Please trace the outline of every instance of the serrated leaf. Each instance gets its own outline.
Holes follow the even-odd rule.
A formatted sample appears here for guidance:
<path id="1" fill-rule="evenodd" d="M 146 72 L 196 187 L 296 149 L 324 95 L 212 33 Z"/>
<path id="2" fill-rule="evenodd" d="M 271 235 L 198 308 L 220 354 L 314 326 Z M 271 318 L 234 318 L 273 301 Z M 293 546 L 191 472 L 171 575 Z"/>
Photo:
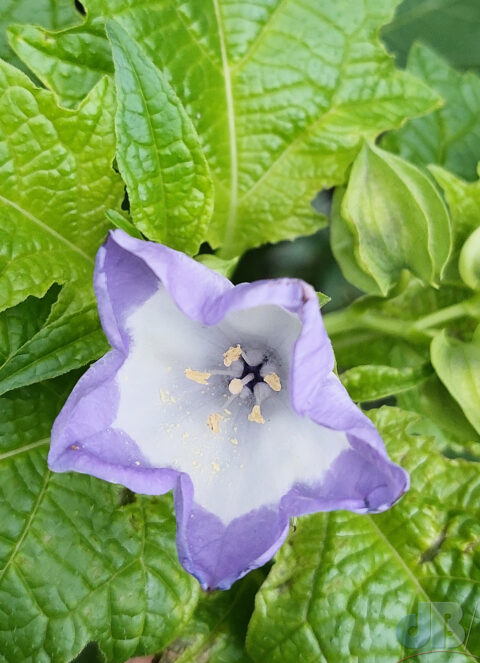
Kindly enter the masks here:
<path id="1" fill-rule="evenodd" d="M 407 117 L 419 115 L 437 107 L 438 97 L 410 75 L 396 71 L 377 38 L 378 27 L 390 19 L 397 0 L 368 0 L 353 7 L 348 0 L 321 5 L 315 0 L 271 0 L 261 6 L 216 0 L 201 7 L 193 0 L 178 6 L 164 0 L 133 5 L 125 0 L 92 0 L 86 3 L 90 19 L 114 18 L 130 33 L 171 83 L 193 121 L 202 143 L 215 181 L 215 211 L 208 241 L 215 247 L 223 246 L 223 257 L 230 258 L 266 241 L 273 242 L 315 232 L 325 221 L 309 204 L 319 189 L 340 184 L 364 137 L 373 137 L 386 129 L 400 126 Z M 55 73 L 47 71 L 43 80 L 49 85 Z"/>
<path id="2" fill-rule="evenodd" d="M 480 113 L 480 78 L 472 72 L 460 74 L 434 52 L 421 44 L 415 44 L 409 55 L 407 69 L 434 89 L 442 96 L 445 106 L 425 117 L 412 120 L 398 131 L 389 133 L 382 142 L 383 147 L 420 166 L 437 164 L 466 179 L 475 179 L 476 168 L 480 153 L 480 125 L 477 120 Z M 477 17 L 480 25 L 480 9 Z"/>
<path id="3" fill-rule="evenodd" d="M 91 277 L 94 256 L 107 231 L 108 222 L 104 215 L 104 208 L 114 207 L 122 197 L 122 184 L 111 166 L 114 154 L 113 112 L 114 100 L 112 86 L 107 79 L 101 80 L 76 112 L 58 108 L 51 93 L 36 88 L 24 74 L 4 63 L 0 63 L 0 113 L 2 120 L 0 131 L 0 233 L 1 240 L 0 261 L 2 272 L 0 283 L 0 310 L 18 303 L 30 295 L 41 297 L 54 282 L 61 283 Z"/>
<path id="4" fill-rule="evenodd" d="M 134 224 L 149 238 L 190 254 L 196 253 L 205 237 L 213 206 L 213 187 L 207 163 L 194 128 L 180 101 L 162 73 L 148 60 L 139 47 L 117 23 L 110 21 L 106 28 L 112 46 L 117 94 L 116 132 L 117 136 L 117 163 L 128 190 L 131 214 Z"/>
<path id="5" fill-rule="evenodd" d="M 354 401 L 365 402 L 377 400 L 391 396 L 407 390 L 426 380 L 433 372 L 428 364 L 419 366 L 398 368 L 382 365 L 359 365 L 340 374 L 340 379 Z"/>
<path id="6" fill-rule="evenodd" d="M 47 28 L 59 30 L 81 20 L 81 16 L 75 9 L 74 1 L 68 0 L 2 0 L 0 7 L 0 58 L 5 60 L 17 66 L 24 66 L 10 49 L 7 40 L 6 29 L 11 23 L 35 21 L 37 25 L 41 25 Z"/>
<path id="7" fill-rule="evenodd" d="M 82 366 L 98 358 L 107 351 L 108 345 L 99 323 L 95 298 L 90 281 L 65 285 L 60 291 L 58 287 L 52 287 L 43 299 L 31 297 L 15 307 L 8 309 L 0 314 L 0 395 L 10 390 L 57 376 Z"/>
<path id="8" fill-rule="evenodd" d="M 0 660 L 4 663 L 64 663 L 77 655 L 89 641 L 96 641 L 109 663 L 123 663 L 131 655 L 155 651 L 167 645 L 184 626 L 196 604 L 198 585 L 179 565 L 175 547 L 175 525 L 170 498 L 126 497 L 124 488 L 80 474 L 51 474 L 45 465 L 49 431 L 65 395 L 64 379 L 12 392 L 0 399 L 0 517 Z"/>
<path id="9" fill-rule="evenodd" d="M 110 47 L 105 38 L 103 22 L 87 20 L 87 23 L 57 33 L 34 25 L 10 25 L 7 32 L 10 45 L 13 50 L 28 66 L 40 80 L 55 93 L 63 105 L 70 108 L 77 106 L 104 75 L 114 73 Z M 25 20 L 32 20 L 32 13 Z"/>
<path id="10" fill-rule="evenodd" d="M 366 143 L 354 163 L 346 190 L 340 203 L 334 204 L 332 219 L 332 249 L 345 275 L 354 285 L 371 293 L 385 296 L 399 280 L 404 269 L 408 269 L 424 282 L 436 286 L 440 280 L 451 250 L 451 227 L 448 212 L 438 192 L 428 178 L 412 164 L 373 145 Z"/>
<path id="11" fill-rule="evenodd" d="M 461 621 L 465 639 L 480 596 L 478 496 L 480 492 L 480 466 L 476 463 L 447 460 L 432 448 L 432 438 L 407 436 L 406 430 L 416 417 L 392 408 L 383 408 L 372 415 L 385 440 L 390 455 L 411 472 L 412 489 L 395 507 L 383 514 L 367 516 L 336 512 L 302 518 L 280 551 L 272 570 L 257 596 L 256 609 L 249 628 L 246 648 L 254 661 L 276 663 L 300 660 L 305 663 L 356 663 L 360 660 L 390 663 L 422 651 L 452 647 L 452 651 L 435 653 L 432 659 L 441 663 L 461 663 L 469 653 L 478 654 L 480 650 L 480 636 L 474 627 L 469 634 L 468 643 L 458 648 L 446 631 L 448 618 L 439 603 L 459 604 L 462 612 Z M 420 634 L 428 637 L 421 650 L 404 649 L 397 638 L 397 626 L 407 615 L 418 613 L 418 602 L 431 603 L 432 630 L 427 626 Z"/>
<path id="12" fill-rule="evenodd" d="M 433 337 L 431 348 L 431 357 L 432 363 L 439 377 L 462 409 L 467 418 L 479 434 L 480 432 L 480 341 L 464 342 L 448 336 L 445 331 Z"/>
<path id="13" fill-rule="evenodd" d="M 477 0 L 456 0 L 452 1 L 438 0 L 405 0 L 399 6 L 393 21 L 382 30 L 382 36 L 388 47 L 397 54 L 399 63 L 403 66 L 412 43 L 418 40 L 428 44 L 449 60 L 455 68 L 466 69 L 476 68 L 480 73 L 480 46 L 478 38 L 478 26 L 480 19 L 479 6 Z"/>
<path id="14" fill-rule="evenodd" d="M 168 648 L 161 653 L 160 660 L 171 661 L 178 663 L 197 663 L 204 661 L 210 663 L 252 663 L 245 650 L 245 639 L 248 622 L 253 612 L 255 595 L 264 579 L 263 571 L 255 571 L 236 583 L 229 592 L 216 592 L 212 595 L 201 597 L 196 609 L 186 628 Z"/>

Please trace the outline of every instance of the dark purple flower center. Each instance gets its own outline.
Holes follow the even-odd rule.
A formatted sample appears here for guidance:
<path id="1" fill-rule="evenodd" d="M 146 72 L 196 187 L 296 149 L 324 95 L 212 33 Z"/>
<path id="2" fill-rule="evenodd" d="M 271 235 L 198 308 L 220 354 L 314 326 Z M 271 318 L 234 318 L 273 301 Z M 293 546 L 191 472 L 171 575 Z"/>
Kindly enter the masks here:
<path id="1" fill-rule="evenodd" d="M 255 386 L 259 383 L 263 383 L 264 379 L 261 373 L 262 368 L 268 362 L 268 357 L 265 353 L 261 362 L 256 365 L 252 365 L 247 363 L 242 356 L 239 361 L 243 361 L 243 370 L 239 378 L 242 379 L 249 375 L 253 375 L 253 377 L 245 386 L 249 388 L 253 392 Z"/>

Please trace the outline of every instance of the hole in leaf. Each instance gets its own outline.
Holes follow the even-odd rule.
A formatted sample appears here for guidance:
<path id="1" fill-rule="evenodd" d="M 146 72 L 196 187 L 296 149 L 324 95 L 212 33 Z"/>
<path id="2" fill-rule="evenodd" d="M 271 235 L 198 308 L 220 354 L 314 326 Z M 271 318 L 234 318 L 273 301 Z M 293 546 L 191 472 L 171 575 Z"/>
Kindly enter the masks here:
<path id="1" fill-rule="evenodd" d="M 86 12 L 85 8 L 82 3 L 78 0 L 74 0 L 74 4 L 77 11 L 83 16 L 87 15 L 86 14 Z"/>
<path id="2" fill-rule="evenodd" d="M 105 659 L 101 652 L 97 643 L 95 642 L 89 642 L 86 646 L 82 651 L 71 663 L 105 663 Z"/>
<path id="3" fill-rule="evenodd" d="M 135 493 L 131 491 L 127 488 L 124 488 L 121 492 L 119 496 L 119 506 L 124 506 L 136 502 L 136 497 Z"/>
<path id="4" fill-rule="evenodd" d="M 126 186 L 124 189 L 124 198 L 121 205 L 121 209 L 125 211 L 130 212 L 130 205 L 129 198 Z"/>
<path id="5" fill-rule="evenodd" d="M 420 564 L 432 561 L 436 557 L 440 551 L 440 549 L 447 537 L 446 531 L 445 527 L 440 534 L 430 547 L 422 554 L 420 560 Z"/>

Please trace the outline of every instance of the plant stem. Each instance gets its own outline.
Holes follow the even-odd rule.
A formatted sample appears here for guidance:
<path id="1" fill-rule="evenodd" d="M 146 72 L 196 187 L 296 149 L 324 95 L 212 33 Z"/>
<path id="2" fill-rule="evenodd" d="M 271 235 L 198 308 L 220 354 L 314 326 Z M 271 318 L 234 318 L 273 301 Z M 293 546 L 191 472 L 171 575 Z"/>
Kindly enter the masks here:
<path id="1" fill-rule="evenodd" d="M 462 317 L 480 317 L 480 294 L 462 302 L 444 308 L 427 315 L 415 321 L 398 319 L 367 310 L 358 312 L 351 308 L 333 312 L 325 315 L 324 320 L 328 334 L 333 336 L 341 333 L 363 329 L 374 330 L 389 336 L 399 337 L 416 342 L 428 341 L 435 333 L 434 328 L 441 326 Z"/>

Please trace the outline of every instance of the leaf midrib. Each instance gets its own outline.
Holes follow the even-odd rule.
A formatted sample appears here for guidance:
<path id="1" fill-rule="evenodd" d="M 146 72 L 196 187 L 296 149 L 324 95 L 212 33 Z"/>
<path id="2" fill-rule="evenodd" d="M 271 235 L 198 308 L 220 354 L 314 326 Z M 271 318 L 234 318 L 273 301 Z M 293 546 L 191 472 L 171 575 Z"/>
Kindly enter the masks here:
<path id="1" fill-rule="evenodd" d="M 218 0 L 212 0 L 214 10 L 218 28 L 218 33 L 223 74 L 225 87 L 226 109 L 228 121 L 230 162 L 230 188 L 229 205 L 224 237 L 223 249 L 228 252 L 234 238 L 238 199 L 238 160 L 235 116 L 234 101 L 231 74 L 227 56 L 225 36 L 220 8 Z"/>
<path id="2" fill-rule="evenodd" d="M 6 205 L 11 207 L 27 219 L 35 224 L 45 232 L 49 234 L 57 240 L 66 245 L 70 251 L 74 252 L 81 256 L 84 261 L 88 262 L 89 266 L 94 265 L 94 260 L 79 247 L 74 244 L 64 236 L 59 233 L 33 214 L 19 205 L 0 194 L 0 202 L 2 202 Z"/>
<path id="3" fill-rule="evenodd" d="M 0 571 L 0 584 L 3 579 L 7 571 L 21 547 L 27 535 L 39 509 L 46 491 L 52 473 L 47 469 L 42 486 L 38 494 L 31 512 L 19 537 L 17 542 L 13 548 L 4 566 Z"/>
<path id="4" fill-rule="evenodd" d="M 438 610 L 436 604 L 428 594 L 405 561 L 401 556 L 398 551 L 376 523 L 372 515 L 365 516 L 370 522 L 377 535 L 388 548 L 395 559 L 403 569 L 420 596 L 425 600 L 425 602 L 430 604 L 433 612 L 436 613 L 438 619 L 447 626 L 449 626 L 444 617 Z M 463 642 L 460 646 L 464 649 L 466 653 L 471 654 Z"/>
<path id="5" fill-rule="evenodd" d="M 11 450 L 4 453 L 0 455 L 0 462 L 6 459 L 26 452 L 49 443 L 51 438 L 44 438 L 37 441 Z"/>

